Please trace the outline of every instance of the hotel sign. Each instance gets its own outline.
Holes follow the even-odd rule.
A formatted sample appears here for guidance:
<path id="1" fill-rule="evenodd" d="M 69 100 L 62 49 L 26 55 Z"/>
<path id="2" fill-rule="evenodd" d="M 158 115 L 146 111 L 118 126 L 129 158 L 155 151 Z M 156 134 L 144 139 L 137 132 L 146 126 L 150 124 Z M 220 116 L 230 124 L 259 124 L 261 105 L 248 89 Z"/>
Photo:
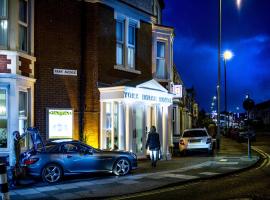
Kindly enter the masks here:
<path id="1" fill-rule="evenodd" d="M 54 68 L 53 70 L 53 74 L 58 75 L 75 76 L 77 76 L 77 70 L 64 69 L 60 69 Z"/>
<path id="2" fill-rule="evenodd" d="M 136 90 L 129 91 L 129 90 L 124 91 L 124 99 L 127 99 L 141 101 L 149 102 L 162 103 L 167 103 L 171 104 L 172 102 L 172 98 L 170 94 L 165 94 L 159 95 L 161 94 L 156 94 L 148 92 L 142 91 L 138 89 Z"/>

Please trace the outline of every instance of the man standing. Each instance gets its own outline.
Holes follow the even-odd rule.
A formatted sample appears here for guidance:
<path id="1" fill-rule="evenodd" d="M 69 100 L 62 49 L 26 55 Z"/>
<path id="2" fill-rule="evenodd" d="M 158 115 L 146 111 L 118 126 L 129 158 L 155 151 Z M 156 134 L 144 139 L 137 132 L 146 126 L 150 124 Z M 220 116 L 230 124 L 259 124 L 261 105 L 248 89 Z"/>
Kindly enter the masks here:
<path id="1" fill-rule="evenodd" d="M 12 176 L 12 183 L 10 183 L 14 186 L 18 184 L 18 180 L 21 173 L 20 166 L 20 162 L 21 146 L 21 141 L 23 137 L 24 139 L 25 133 L 21 135 L 20 135 L 19 131 L 15 131 L 13 132 L 14 144 L 14 149 L 15 161 L 15 165 L 13 166 L 11 166 Z"/>
<path id="2" fill-rule="evenodd" d="M 154 126 L 153 125 L 150 129 L 150 132 L 149 132 L 146 144 L 146 150 L 149 146 L 150 154 L 151 163 L 152 167 L 156 167 L 156 164 L 159 157 L 160 145 L 159 135 L 156 131 L 156 127 Z"/>

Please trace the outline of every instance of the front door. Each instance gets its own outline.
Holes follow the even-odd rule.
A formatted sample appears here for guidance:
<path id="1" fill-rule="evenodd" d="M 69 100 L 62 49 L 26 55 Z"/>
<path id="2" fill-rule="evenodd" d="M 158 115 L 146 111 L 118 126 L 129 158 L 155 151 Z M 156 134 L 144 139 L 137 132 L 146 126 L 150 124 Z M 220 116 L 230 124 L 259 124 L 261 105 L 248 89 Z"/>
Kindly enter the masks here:
<path id="1" fill-rule="evenodd" d="M 133 152 L 137 154 L 138 155 L 143 155 L 144 151 L 145 138 L 144 134 L 145 128 L 144 109 L 144 106 L 142 105 L 137 105 L 134 107 L 133 114 L 134 123 L 133 134 L 133 141 L 132 148 Z"/>

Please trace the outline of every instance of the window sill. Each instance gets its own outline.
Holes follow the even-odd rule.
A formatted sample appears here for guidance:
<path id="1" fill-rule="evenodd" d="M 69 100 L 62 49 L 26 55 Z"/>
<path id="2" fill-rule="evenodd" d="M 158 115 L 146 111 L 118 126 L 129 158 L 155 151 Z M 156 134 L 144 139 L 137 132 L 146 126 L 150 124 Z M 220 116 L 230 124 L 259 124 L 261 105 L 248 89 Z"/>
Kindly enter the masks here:
<path id="1" fill-rule="evenodd" d="M 141 71 L 129 68 L 126 67 L 122 65 L 115 65 L 114 68 L 115 69 L 123 71 L 137 74 L 141 74 Z"/>

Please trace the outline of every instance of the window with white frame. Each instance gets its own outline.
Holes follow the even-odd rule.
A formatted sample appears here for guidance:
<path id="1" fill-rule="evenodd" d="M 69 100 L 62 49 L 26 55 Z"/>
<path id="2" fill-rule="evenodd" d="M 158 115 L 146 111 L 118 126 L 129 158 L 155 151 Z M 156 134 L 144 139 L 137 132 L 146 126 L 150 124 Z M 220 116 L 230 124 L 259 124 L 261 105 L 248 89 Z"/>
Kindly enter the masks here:
<path id="1" fill-rule="evenodd" d="M 116 37 L 117 41 L 116 54 L 116 64 L 119 65 L 123 65 L 124 61 L 124 52 L 123 54 L 124 50 L 124 21 L 122 20 L 117 20 L 116 23 Z"/>
<path id="2" fill-rule="evenodd" d="M 28 9 L 28 0 L 19 0 L 19 22 L 18 20 L 19 26 L 19 50 L 27 52 L 28 50 Z"/>
<path id="3" fill-rule="evenodd" d="M 7 35 L 8 29 L 7 31 L 8 27 L 8 17 L 7 0 L 0 0 L 0 46 L 5 47 L 7 47 Z"/>
<path id="4" fill-rule="evenodd" d="M 19 131 L 21 134 L 25 132 L 25 130 L 29 125 L 29 104 L 28 91 L 26 90 L 22 90 L 24 91 L 19 91 Z M 25 150 L 29 147 L 29 139 L 30 138 L 26 137 L 22 140 L 24 140 L 22 143 L 22 149 Z"/>
<path id="5" fill-rule="evenodd" d="M 156 78 L 161 79 L 165 79 L 167 78 L 167 74 L 165 58 L 165 50 L 166 44 L 165 42 L 157 41 L 157 45 L 156 58 Z"/>
<path id="6" fill-rule="evenodd" d="M 7 90 L 4 88 L 0 88 L 0 148 L 7 148 L 7 142 L 8 124 L 7 101 Z"/>
<path id="7" fill-rule="evenodd" d="M 116 21 L 116 39 L 117 43 L 116 48 L 116 64 L 123 67 L 123 68 L 134 69 L 135 71 L 135 62 L 136 42 L 136 34 L 137 22 L 127 18 L 121 17 L 123 18 L 118 18 Z"/>

